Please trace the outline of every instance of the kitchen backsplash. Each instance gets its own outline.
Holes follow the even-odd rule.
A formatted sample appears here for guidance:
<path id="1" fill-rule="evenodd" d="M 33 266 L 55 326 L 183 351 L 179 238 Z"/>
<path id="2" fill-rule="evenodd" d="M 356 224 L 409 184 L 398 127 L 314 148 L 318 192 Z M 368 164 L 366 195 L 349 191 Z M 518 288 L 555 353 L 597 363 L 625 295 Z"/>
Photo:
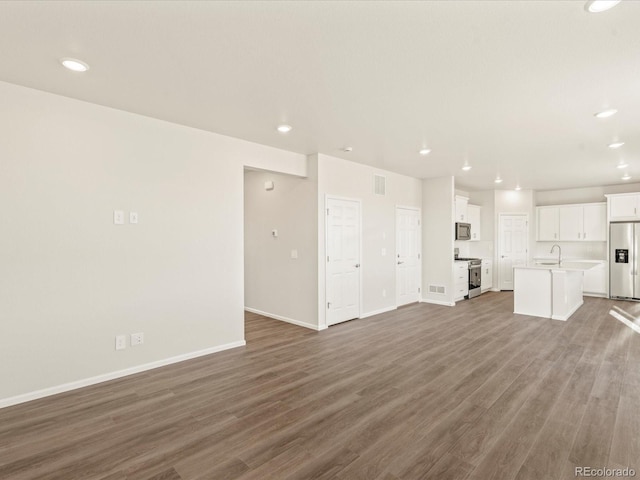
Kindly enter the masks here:
<path id="1" fill-rule="evenodd" d="M 606 260 L 607 256 L 606 246 L 606 242 L 536 242 L 532 257 L 555 257 L 557 254 L 557 248 L 553 254 L 550 253 L 552 246 L 557 243 L 562 249 L 562 258 L 568 258 L 598 260 Z"/>
<path id="2" fill-rule="evenodd" d="M 459 249 L 459 257 L 485 258 L 493 258 L 494 253 L 492 241 L 455 241 L 454 247 Z"/>
<path id="3" fill-rule="evenodd" d="M 557 251 L 553 254 L 550 253 L 551 247 L 556 243 L 561 246 L 563 258 L 567 258 L 591 260 L 606 260 L 607 256 L 606 246 L 606 242 L 566 242 L 561 242 L 534 242 L 534 246 L 532 250 L 532 257 L 556 257 Z M 494 243 L 491 241 L 455 241 L 455 248 L 459 249 L 459 257 L 486 258 L 494 258 Z"/>

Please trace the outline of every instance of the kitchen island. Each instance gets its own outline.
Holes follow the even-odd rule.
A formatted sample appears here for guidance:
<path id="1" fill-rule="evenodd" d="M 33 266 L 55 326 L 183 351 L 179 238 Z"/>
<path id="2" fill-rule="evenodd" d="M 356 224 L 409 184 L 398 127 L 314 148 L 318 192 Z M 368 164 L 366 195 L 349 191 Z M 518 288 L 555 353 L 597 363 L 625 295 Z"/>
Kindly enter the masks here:
<path id="1" fill-rule="evenodd" d="M 514 313 L 560 320 L 567 320 L 583 303 L 583 282 L 584 272 L 597 266 L 593 263 L 568 261 L 560 263 L 518 265 L 514 267 Z"/>

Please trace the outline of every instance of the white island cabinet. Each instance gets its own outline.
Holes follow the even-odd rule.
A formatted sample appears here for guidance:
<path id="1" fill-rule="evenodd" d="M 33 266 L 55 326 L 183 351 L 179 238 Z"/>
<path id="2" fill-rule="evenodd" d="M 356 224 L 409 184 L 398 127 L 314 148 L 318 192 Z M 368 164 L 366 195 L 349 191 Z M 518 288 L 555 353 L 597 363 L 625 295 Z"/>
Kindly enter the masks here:
<path id="1" fill-rule="evenodd" d="M 567 320 L 583 303 L 583 286 L 584 272 L 595 267 L 596 263 L 578 262 L 564 262 L 560 265 L 556 264 L 544 265 L 543 264 L 514 266 L 514 313 L 560 320 Z"/>

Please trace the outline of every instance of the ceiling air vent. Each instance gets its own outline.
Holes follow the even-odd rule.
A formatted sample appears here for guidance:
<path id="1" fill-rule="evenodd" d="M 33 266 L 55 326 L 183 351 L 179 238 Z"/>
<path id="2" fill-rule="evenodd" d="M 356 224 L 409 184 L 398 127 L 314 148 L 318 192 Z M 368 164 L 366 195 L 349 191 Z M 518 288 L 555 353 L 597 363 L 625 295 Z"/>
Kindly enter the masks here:
<path id="1" fill-rule="evenodd" d="M 374 174 L 374 193 L 377 195 L 386 195 L 386 177 Z"/>

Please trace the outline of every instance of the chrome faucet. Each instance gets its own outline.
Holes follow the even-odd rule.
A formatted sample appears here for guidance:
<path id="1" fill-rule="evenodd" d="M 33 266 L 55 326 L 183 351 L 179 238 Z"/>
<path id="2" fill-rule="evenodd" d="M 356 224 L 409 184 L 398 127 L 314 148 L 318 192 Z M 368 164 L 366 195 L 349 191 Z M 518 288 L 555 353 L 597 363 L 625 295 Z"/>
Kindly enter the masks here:
<path id="1" fill-rule="evenodd" d="M 561 266 L 561 259 L 562 261 L 561 252 L 561 248 L 559 245 L 555 244 L 556 245 L 553 245 L 551 250 L 550 253 L 554 253 L 553 252 L 556 246 L 557 248 L 558 246 L 558 252 L 559 250 L 558 257 L 558 266 Z"/>

